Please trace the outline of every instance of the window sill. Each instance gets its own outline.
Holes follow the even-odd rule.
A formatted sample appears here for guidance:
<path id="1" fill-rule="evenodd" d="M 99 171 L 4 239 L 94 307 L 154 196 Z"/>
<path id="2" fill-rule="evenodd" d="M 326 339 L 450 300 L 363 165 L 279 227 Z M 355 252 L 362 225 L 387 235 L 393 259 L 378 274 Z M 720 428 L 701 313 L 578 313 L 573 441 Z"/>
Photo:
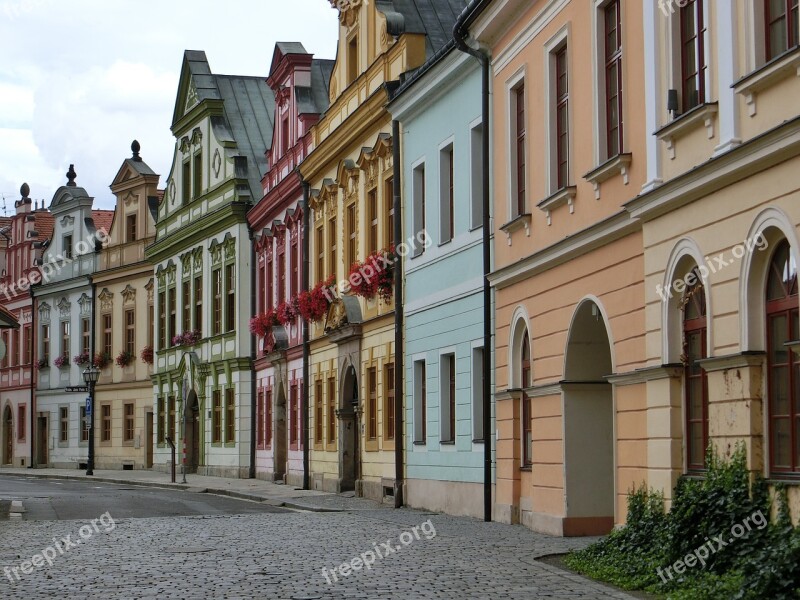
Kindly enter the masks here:
<path id="1" fill-rule="evenodd" d="M 582 176 L 594 186 L 596 200 L 600 200 L 600 184 L 621 173 L 625 185 L 629 185 L 629 169 L 632 159 L 632 153 L 621 153 L 609 159 L 591 171 Z"/>
<path id="2" fill-rule="evenodd" d="M 473 439 L 472 442 L 474 444 L 484 444 L 485 442 L 483 438 L 479 438 L 481 439 Z"/>
<path id="3" fill-rule="evenodd" d="M 451 238 L 446 240 L 442 241 L 439 242 L 438 247 L 442 247 L 452 243 L 453 239 L 452 236 Z"/>
<path id="4" fill-rule="evenodd" d="M 800 340 L 795 340 L 797 341 L 791 341 L 784 343 L 784 346 L 789 348 L 790 350 L 796 354 L 800 354 Z"/>
<path id="5" fill-rule="evenodd" d="M 574 213 L 574 200 L 577 191 L 576 186 L 567 186 L 557 191 L 537 204 L 538 208 L 546 213 L 548 227 L 552 223 L 551 212 L 557 208 L 565 204 L 569 206 L 570 215 Z"/>
<path id="6" fill-rule="evenodd" d="M 455 445 L 455 440 L 443 440 L 445 441 L 440 441 L 440 445 L 444 445 L 449 446 Z"/>
<path id="7" fill-rule="evenodd" d="M 800 473 L 787 473 L 783 474 L 775 473 L 770 475 L 770 477 L 766 479 L 766 483 L 770 485 L 779 485 L 800 486 Z"/>
<path id="8" fill-rule="evenodd" d="M 521 399 L 523 393 L 521 389 L 511 388 L 503 391 L 499 391 L 495 393 L 495 400 L 498 401 L 513 400 L 517 400 Z"/>
<path id="9" fill-rule="evenodd" d="M 701 104 L 695 107 L 683 114 L 678 116 L 669 123 L 658 130 L 654 134 L 658 139 L 666 143 L 671 159 L 675 159 L 676 155 L 675 148 L 675 141 L 699 128 L 701 123 L 705 126 L 707 133 L 708 139 L 714 138 L 714 118 L 718 111 L 718 103 L 709 103 Z"/>
<path id="10" fill-rule="evenodd" d="M 780 55 L 734 83 L 732 87 L 736 93 L 744 96 L 745 102 L 748 107 L 750 117 L 754 117 L 757 113 L 757 94 L 769 88 L 778 82 L 791 76 L 793 72 L 800 78 L 800 47 L 795 47 Z"/>
<path id="11" fill-rule="evenodd" d="M 510 247 L 512 244 L 512 233 L 523 228 L 525 229 L 526 237 L 530 237 L 531 224 L 532 220 L 532 215 L 529 213 L 524 213 L 517 216 L 513 219 L 500 227 L 500 230 L 504 232 L 507 237 L 507 242 Z"/>
<path id="12" fill-rule="evenodd" d="M 415 441 L 414 440 L 413 445 L 418 446 L 426 446 L 427 444 L 427 442 L 423 441 Z"/>
<path id="13" fill-rule="evenodd" d="M 532 472 L 532 465 L 527 465 L 525 466 L 521 466 L 519 469 L 520 471 L 525 472 Z"/>

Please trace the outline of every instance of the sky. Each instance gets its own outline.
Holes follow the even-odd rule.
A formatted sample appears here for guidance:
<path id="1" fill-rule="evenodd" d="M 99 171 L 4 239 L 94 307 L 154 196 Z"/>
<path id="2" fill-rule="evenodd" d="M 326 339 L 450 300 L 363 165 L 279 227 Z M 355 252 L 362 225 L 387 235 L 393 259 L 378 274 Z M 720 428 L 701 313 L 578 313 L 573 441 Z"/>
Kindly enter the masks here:
<path id="1" fill-rule="evenodd" d="M 124 159 L 130 157 L 132 139 L 140 141 L 142 159 L 161 176 L 161 188 L 170 169 L 175 141 L 170 129 L 184 49 L 205 50 L 212 73 L 267 76 L 276 41 L 299 41 L 318 58 L 335 58 L 338 29 L 337 13 L 328 0 L 0 0 L 0 216 L 3 212 L 3 197 L 8 213 L 12 215 L 22 182 L 31 186 L 30 198 L 49 204 L 59 186 L 64 185 L 69 164 L 74 164 L 78 183 L 95 199 L 95 208 L 114 208 L 114 198 L 108 188 Z"/>

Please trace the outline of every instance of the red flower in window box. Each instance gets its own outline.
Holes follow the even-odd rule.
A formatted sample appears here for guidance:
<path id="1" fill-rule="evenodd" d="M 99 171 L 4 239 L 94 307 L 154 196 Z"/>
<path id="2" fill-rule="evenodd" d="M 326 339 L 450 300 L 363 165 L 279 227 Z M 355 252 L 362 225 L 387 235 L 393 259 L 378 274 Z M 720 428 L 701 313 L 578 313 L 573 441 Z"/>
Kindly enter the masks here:
<path id="1" fill-rule="evenodd" d="M 91 357 L 88 352 L 84 352 L 84 353 L 77 355 L 73 357 L 73 363 L 80 366 L 89 365 L 91 361 Z"/>
<path id="2" fill-rule="evenodd" d="M 154 351 L 152 346 L 147 346 L 142 349 L 140 356 L 141 360 L 148 365 L 152 365 L 154 361 Z"/>
<path id="3" fill-rule="evenodd" d="M 362 262 L 357 261 L 351 266 L 348 279 L 351 290 L 356 294 L 367 299 L 372 299 L 378 294 L 386 303 L 391 300 L 393 293 L 394 263 L 396 259 L 393 245 L 386 249 L 372 253 Z"/>
<path id="4" fill-rule="evenodd" d="M 93 364 L 96 368 L 103 369 L 108 366 L 111 362 L 111 358 L 109 354 L 105 353 L 97 353 L 93 360 Z"/>
<path id="5" fill-rule="evenodd" d="M 335 277 L 331 276 L 327 280 L 317 283 L 312 290 L 301 292 L 297 298 L 297 303 L 298 311 L 302 318 L 307 321 L 312 322 L 320 321 L 327 313 L 330 305 L 334 297 L 333 285 Z"/>
<path id="6" fill-rule="evenodd" d="M 116 365 L 120 367 L 126 367 L 130 365 L 135 359 L 135 355 L 127 351 L 123 351 L 118 354 L 115 360 Z"/>
<path id="7" fill-rule="evenodd" d="M 276 311 L 277 318 L 280 324 L 286 326 L 290 325 L 295 320 L 298 315 L 298 312 L 296 304 L 296 299 L 291 299 L 293 300 L 283 302 L 277 306 Z"/>
<path id="8" fill-rule="evenodd" d="M 257 337 L 262 338 L 266 336 L 272 327 L 280 324 L 275 309 L 270 309 L 266 312 L 255 316 L 250 319 L 249 326 L 251 334 Z"/>

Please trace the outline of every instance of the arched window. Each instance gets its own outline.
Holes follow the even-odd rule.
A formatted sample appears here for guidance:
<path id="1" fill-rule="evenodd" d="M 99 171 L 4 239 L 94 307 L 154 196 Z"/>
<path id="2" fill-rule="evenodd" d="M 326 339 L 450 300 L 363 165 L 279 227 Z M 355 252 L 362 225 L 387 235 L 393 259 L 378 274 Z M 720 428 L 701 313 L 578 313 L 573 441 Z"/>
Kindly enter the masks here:
<path id="1" fill-rule="evenodd" d="M 531 401 L 524 390 L 532 385 L 530 348 L 529 337 L 527 330 L 523 334 L 521 344 L 520 355 L 520 386 L 523 390 L 522 394 L 522 438 L 523 446 L 522 467 L 529 467 L 532 463 Z"/>
<path id="2" fill-rule="evenodd" d="M 784 241 L 777 246 L 769 266 L 766 294 L 766 309 L 767 331 L 770 450 L 770 461 L 771 471 L 777 473 L 796 473 L 800 471 L 800 394 L 798 390 L 800 383 L 800 356 L 787 346 L 787 342 L 797 341 L 800 336 L 798 329 L 798 305 L 797 266 L 792 256 L 788 242 Z"/>
<path id="3" fill-rule="evenodd" d="M 694 283 L 686 288 L 681 303 L 681 309 L 683 313 L 683 351 L 682 360 L 685 370 L 685 394 L 686 400 L 685 419 L 687 470 L 696 472 L 705 468 L 704 458 L 708 444 L 708 395 L 707 374 L 697 362 L 706 357 L 707 335 L 705 289 L 696 267 L 691 273 L 694 277 Z"/>

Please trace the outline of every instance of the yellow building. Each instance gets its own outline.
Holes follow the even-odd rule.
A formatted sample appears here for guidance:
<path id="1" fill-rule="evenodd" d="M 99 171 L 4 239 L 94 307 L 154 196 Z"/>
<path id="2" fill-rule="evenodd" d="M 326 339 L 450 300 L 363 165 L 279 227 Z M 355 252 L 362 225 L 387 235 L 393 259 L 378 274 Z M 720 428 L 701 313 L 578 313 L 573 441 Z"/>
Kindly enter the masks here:
<path id="1" fill-rule="evenodd" d="M 358 0 L 332 2 L 340 16 L 338 53 L 330 84 L 330 107 L 313 129 L 313 150 L 299 167 L 303 178 L 310 185 L 312 214 L 310 229 L 311 285 L 333 276 L 337 282 L 347 281 L 351 266 L 376 251 L 385 250 L 393 241 L 392 120 L 385 108 L 388 98 L 387 85 L 405 72 L 420 65 L 446 42 L 457 15 L 447 3 L 434 3 L 439 14 L 426 23 L 414 5 L 392 11 Z M 339 295 L 325 320 L 312 327 L 309 384 L 309 402 L 311 453 L 311 488 L 335 491 L 355 490 L 358 494 L 379 500 L 394 492 L 395 476 L 394 443 L 401 430 L 394 426 L 394 300 L 368 299 L 351 294 Z"/>
<path id="2" fill-rule="evenodd" d="M 139 157 L 139 144 L 135 140 L 132 145 L 133 155 L 124 161 L 111 186 L 117 202 L 108 242 L 101 252 L 98 269 L 92 278 L 96 297 L 94 351 L 102 367 L 95 394 L 96 468 L 134 469 L 149 468 L 153 466 L 153 388 L 151 380 L 154 323 L 153 318 L 153 266 L 145 258 L 145 248 L 153 241 L 155 234 L 154 216 L 160 197 L 158 189 L 159 176 Z"/>

